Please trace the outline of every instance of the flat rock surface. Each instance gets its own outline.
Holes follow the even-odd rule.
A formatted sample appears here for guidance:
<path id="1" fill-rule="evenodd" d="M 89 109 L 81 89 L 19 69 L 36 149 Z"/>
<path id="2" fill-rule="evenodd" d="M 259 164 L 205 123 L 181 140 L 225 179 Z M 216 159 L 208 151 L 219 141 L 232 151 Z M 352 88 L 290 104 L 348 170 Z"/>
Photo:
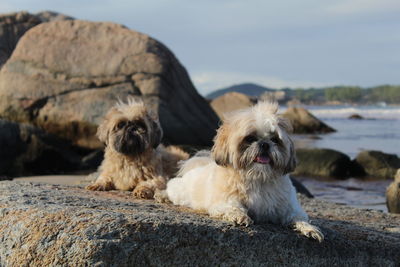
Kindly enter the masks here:
<path id="1" fill-rule="evenodd" d="M 15 179 L 13 180 L 20 181 L 36 182 L 52 184 L 65 185 L 76 185 L 80 184 L 84 181 L 86 180 L 87 176 L 85 175 L 44 175 L 40 176 L 29 176 L 13 178 Z"/>
<path id="2" fill-rule="evenodd" d="M 272 266 L 283 265 L 305 266 L 318 265 L 396 266 L 400 261 L 400 237 L 399 216 L 371 210 L 361 210 L 319 201 L 301 198 L 303 205 L 315 224 L 321 228 L 327 238 L 322 244 L 307 239 L 283 227 L 271 224 L 257 225 L 247 228 L 234 226 L 220 220 L 210 218 L 206 215 L 170 205 L 156 203 L 150 200 L 134 200 L 129 192 L 112 191 L 108 192 L 90 192 L 80 187 L 76 187 L 25 182 L 3 181 L 0 186 L 0 266 L 132 266 L 141 264 L 152 265 L 264 265 Z"/>

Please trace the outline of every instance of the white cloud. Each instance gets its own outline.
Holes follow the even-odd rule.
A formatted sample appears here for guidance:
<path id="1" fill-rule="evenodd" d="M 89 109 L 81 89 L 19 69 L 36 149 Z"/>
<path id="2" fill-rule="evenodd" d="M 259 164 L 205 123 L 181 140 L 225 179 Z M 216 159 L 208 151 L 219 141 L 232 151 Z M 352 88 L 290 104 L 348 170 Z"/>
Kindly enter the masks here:
<path id="1" fill-rule="evenodd" d="M 271 88 L 278 89 L 287 87 L 294 88 L 305 87 L 303 88 L 329 86 L 338 83 L 324 83 L 320 82 L 298 81 L 292 81 L 283 80 L 278 78 L 265 75 L 253 74 L 234 72 L 228 72 L 216 71 L 214 72 L 198 72 L 191 75 L 192 80 L 200 93 L 200 94 L 205 95 L 215 90 L 230 86 L 235 84 L 248 83 L 254 83 L 263 86 Z"/>

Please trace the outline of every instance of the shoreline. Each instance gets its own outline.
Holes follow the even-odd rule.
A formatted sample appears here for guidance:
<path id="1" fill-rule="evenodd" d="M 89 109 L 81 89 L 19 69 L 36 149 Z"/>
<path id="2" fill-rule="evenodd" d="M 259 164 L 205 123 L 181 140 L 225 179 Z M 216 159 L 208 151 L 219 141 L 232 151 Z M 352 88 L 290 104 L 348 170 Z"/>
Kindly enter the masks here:
<path id="1" fill-rule="evenodd" d="M 386 189 L 393 180 L 373 179 L 361 179 L 351 178 L 344 180 L 326 178 L 300 177 L 293 177 L 300 182 L 313 194 L 316 199 L 325 201 L 341 205 L 363 209 L 372 210 L 377 210 L 388 213 L 388 210 L 386 204 L 386 194 L 385 196 Z"/>

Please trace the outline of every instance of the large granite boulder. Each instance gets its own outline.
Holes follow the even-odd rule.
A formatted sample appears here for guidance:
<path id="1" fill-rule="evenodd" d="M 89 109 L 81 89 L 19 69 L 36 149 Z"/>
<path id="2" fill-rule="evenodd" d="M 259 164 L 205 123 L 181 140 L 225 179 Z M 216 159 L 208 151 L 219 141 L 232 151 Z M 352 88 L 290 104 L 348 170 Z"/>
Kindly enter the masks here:
<path id="1" fill-rule="evenodd" d="M 400 230 L 397 216 L 376 211 L 356 209 L 310 199 L 301 198 L 301 202 L 313 220 L 324 232 L 325 240 L 320 244 L 299 235 L 284 227 L 270 224 L 256 225 L 247 228 L 234 226 L 228 223 L 188 209 L 162 204 L 158 204 L 150 200 L 134 200 L 129 192 L 89 192 L 82 188 L 24 182 L 2 181 L 0 187 L 0 266 L 180 266 L 219 265 L 262 266 L 396 266 L 400 261 L 399 247 L 400 239 Z"/>
<path id="2" fill-rule="evenodd" d="M 69 172 L 84 168 L 86 167 L 81 161 L 81 156 L 75 151 L 71 147 L 68 143 L 56 137 L 46 133 L 41 130 L 30 125 L 11 122 L 0 119 L 0 177 L 12 177 L 24 175 L 40 175 L 45 174 Z"/>
<path id="3" fill-rule="evenodd" d="M 22 35 L 31 28 L 41 23 L 42 22 L 39 17 L 33 15 L 26 12 L 21 12 L 17 13 L 6 14 L 0 15 L 0 68 L 8 60 Z"/>
<path id="4" fill-rule="evenodd" d="M 254 105 L 254 101 L 247 95 L 241 93 L 235 92 L 228 92 L 212 100 L 210 104 L 213 109 L 221 119 L 224 118 L 224 114 L 226 114 L 239 109 L 244 109 L 250 107 Z"/>
<path id="5" fill-rule="evenodd" d="M 298 107 L 289 107 L 282 115 L 291 121 L 293 128 L 293 134 L 318 134 L 334 132 L 337 131 L 317 118 L 304 108 Z"/>
<path id="6" fill-rule="evenodd" d="M 114 105 L 118 99 L 124 100 L 129 97 L 141 97 L 150 108 L 159 114 L 166 142 L 177 144 L 210 145 L 218 123 L 218 118 L 208 104 L 196 91 L 186 71 L 169 49 L 159 42 L 144 34 L 139 33 L 113 23 L 99 23 L 75 20 L 66 20 L 43 23 L 33 28 L 22 37 L 12 56 L 3 67 L 0 73 L 0 116 L 15 121 L 32 123 L 49 132 L 70 140 L 81 147 L 98 148 L 102 146 L 95 136 L 97 126 L 108 109 Z"/>
<path id="7" fill-rule="evenodd" d="M 302 176 L 325 177 L 330 177 L 342 179 L 350 177 L 350 171 L 353 167 L 353 164 L 350 158 L 345 154 L 341 152 L 334 150 L 330 149 L 314 148 L 302 148 L 296 150 L 297 162 L 297 166 L 295 170 L 292 174 L 296 176 Z"/>
<path id="8" fill-rule="evenodd" d="M 400 213 L 400 169 L 398 169 L 393 181 L 389 186 L 387 189 L 386 194 L 386 204 L 389 212 L 394 213 Z"/>
<path id="9" fill-rule="evenodd" d="M 356 156 L 355 160 L 358 164 L 362 166 L 366 172 L 367 176 L 374 177 L 372 178 L 377 178 L 390 179 L 394 177 L 396 172 L 400 167 L 400 159 L 397 155 L 384 153 L 380 151 L 366 150 L 361 152 Z"/>
<path id="10" fill-rule="evenodd" d="M 31 28 L 41 23 L 56 20 L 71 20 L 75 18 L 59 13 L 50 11 L 43 11 L 36 14 L 31 14 L 25 11 L 16 13 L 4 14 L 0 15 L 0 70 L 4 63 L 8 60 L 22 35 Z"/>

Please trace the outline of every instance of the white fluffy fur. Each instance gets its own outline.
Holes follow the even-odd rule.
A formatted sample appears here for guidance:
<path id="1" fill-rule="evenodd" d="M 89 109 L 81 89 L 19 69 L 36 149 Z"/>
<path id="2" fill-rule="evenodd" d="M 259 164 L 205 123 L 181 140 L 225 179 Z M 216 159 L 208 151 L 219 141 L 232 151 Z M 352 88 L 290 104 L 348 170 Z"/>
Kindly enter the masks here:
<path id="1" fill-rule="evenodd" d="M 156 198 L 166 198 L 175 204 L 189 207 L 198 210 L 204 210 L 212 217 L 221 217 L 236 224 L 248 226 L 254 222 L 270 222 L 283 225 L 291 225 L 295 230 L 308 237 L 321 241 L 323 240 L 323 235 L 319 229 L 308 222 L 308 216 L 301 207 L 297 199 L 296 192 L 287 174 L 295 166 L 293 145 L 284 126 L 288 124 L 276 115 L 277 105 L 273 103 L 259 103 L 254 107 L 236 112 L 226 119 L 217 134 L 212 153 L 203 151 L 186 161 L 181 167 L 179 177 L 173 179 L 168 182 L 166 191 Z M 239 150 L 239 144 L 243 137 L 251 131 L 256 131 L 260 139 L 270 144 L 269 152 L 277 163 L 273 165 L 254 163 L 250 161 L 246 167 L 239 167 L 239 159 L 243 152 Z M 278 136 L 283 143 L 281 151 L 270 141 L 271 135 Z M 229 153 L 227 164 L 216 164 L 218 154 Z"/>

